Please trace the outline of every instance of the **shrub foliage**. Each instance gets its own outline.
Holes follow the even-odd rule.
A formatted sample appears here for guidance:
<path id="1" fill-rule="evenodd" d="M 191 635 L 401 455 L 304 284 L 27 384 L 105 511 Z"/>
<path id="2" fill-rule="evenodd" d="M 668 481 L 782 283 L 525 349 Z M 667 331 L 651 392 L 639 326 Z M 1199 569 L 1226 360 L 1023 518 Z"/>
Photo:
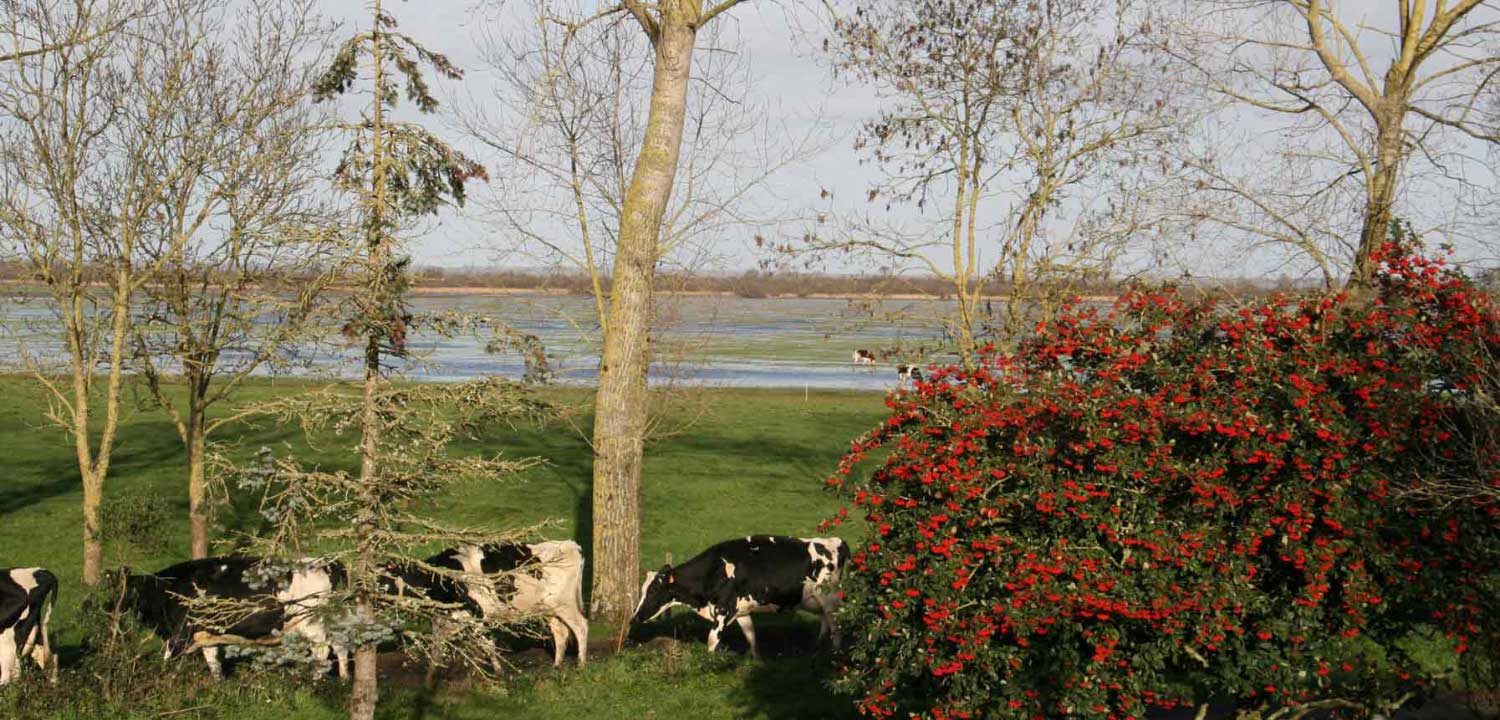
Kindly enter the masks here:
<path id="1" fill-rule="evenodd" d="M 989 353 L 975 371 L 948 368 L 889 400 L 892 413 L 884 424 L 858 440 L 828 483 L 868 520 L 869 536 L 845 580 L 846 609 L 861 632 L 849 652 L 841 682 L 868 716 L 1142 718 L 1148 709 L 1231 700 L 1249 712 L 1330 707 L 1374 709 L 1431 686 L 1444 670 L 1429 657 L 1462 655 L 1481 626 L 1500 546 L 1497 493 L 1453 497 L 1428 491 L 1446 477 L 1497 489 L 1491 447 L 1475 452 L 1470 430 L 1475 408 L 1494 404 L 1480 392 L 1500 330 L 1492 301 L 1440 260 L 1409 255 L 1386 247 L 1374 297 L 1279 296 L 1242 306 L 1208 298 L 1186 299 L 1172 288 L 1133 290 L 1108 309 L 1071 307 L 1012 354 Z M 857 471 L 872 452 L 882 458 L 869 476 Z"/>

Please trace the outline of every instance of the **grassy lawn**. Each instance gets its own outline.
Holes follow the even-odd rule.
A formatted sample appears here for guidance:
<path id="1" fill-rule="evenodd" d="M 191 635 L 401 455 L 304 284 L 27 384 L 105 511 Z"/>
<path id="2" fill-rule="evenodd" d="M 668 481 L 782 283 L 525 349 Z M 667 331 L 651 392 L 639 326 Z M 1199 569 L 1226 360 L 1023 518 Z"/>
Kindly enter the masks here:
<path id="1" fill-rule="evenodd" d="M 643 564 L 655 568 L 668 550 L 681 561 L 718 540 L 751 533 L 810 534 L 838 505 L 819 488 L 849 440 L 879 421 L 884 409 L 879 394 L 759 390 L 705 390 L 701 398 L 668 415 L 669 425 L 692 421 L 687 428 L 649 445 L 643 474 Z M 709 657 L 702 648 L 703 626 L 680 615 L 658 632 L 679 633 L 687 643 L 643 646 L 591 664 L 586 670 L 528 672 L 503 690 L 425 693 L 397 690 L 383 711 L 387 717 L 409 719 L 507 716 L 521 718 L 828 717 L 845 713 L 848 708 L 821 688 L 827 657 L 798 655 L 756 663 L 735 655 Z M 64 587 L 53 622 L 54 642 L 63 647 L 65 661 L 78 658 L 81 548 L 80 488 L 72 446 L 60 431 L 44 426 L 45 397 L 22 378 L 0 376 L 0 441 L 5 460 L 0 497 L 0 566 L 46 566 L 59 576 Z M 455 524 L 502 528 L 548 520 L 557 522 L 547 537 L 576 539 L 588 552 L 590 452 L 577 428 L 588 429 L 586 390 L 550 388 L 543 396 L 561 405 L 581 409 L 573 421 L 518 428 L 497 428 L 462 451 L 545 457 L 547 463 L 518 481 L 468 484 L 434 500 L 433 514 Z M 160 511 L 160 543 L 118 543 L 106 548 L 107 565 L 154 569 L 188 557 L 185 457 L 174 429 L 141 393 L 126 416 L 106 490 L 111 501 Z M 179 718 L 337 718 L 337 688 L 254 694 L 257 701 L 222 703 L 172 714 Z M 353 457 L 338 445 L 348 438 L 322 438 L 310 452 L 298 432 L 269 426 L 230 426 L 217 437 L 245 456 L 264 446 L 307 454 L 327 466 L 353 466 Z M 816 623 L 790 618 L 756 619 L 769 637 L 796 646 L 803 632 L 810 642 Z M 261 381 L 245 389 L 245 399 L 306 389 L 302 383 Z M 147 711 L 141 718 L 193 707 L 190 703 Z M 230 699 L 251 692 L 232 688 L 214 693 Z M 254 519 L 246 510 L 226 524 Z"/>

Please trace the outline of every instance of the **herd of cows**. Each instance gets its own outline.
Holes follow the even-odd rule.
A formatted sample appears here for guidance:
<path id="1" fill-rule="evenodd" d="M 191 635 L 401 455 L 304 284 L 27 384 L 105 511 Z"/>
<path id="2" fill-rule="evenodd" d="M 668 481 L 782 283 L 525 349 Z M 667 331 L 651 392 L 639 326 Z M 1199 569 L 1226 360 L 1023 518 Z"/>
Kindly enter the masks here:
<path id="1" fill-rule="evenodd" d="M 344 580 L 344 569 L 336 563 L 279 566 L 254 557 L 230 556 L 186 561 L 147 575 L 122 572 L 111 579 L 123 588 L 122 605 L 162 640 L 165 658 L 201 653 L 214 677 L 222 676 L 220 652 L 224 646 L 274 645 L 298 635 L 321 661 L 333 654 L 340 679 L 347 677 L 347 651 L 325 627 L 321 610 Z M 819 641 L 826 632 L 837 645 L 840 637 L 834 619 L 840 603 L 836 586 L 850 553 L 842 539 L 755 535 L 720 542 L 685 562 L 647 573 L 631 625 L 650 622 L 672 608 L 682 605 L 709 622 L 708 650 L 716 650 L 722 633 L 732 622 L 742 629 L 752 654 L 758 655 L 751 614 L 806 610 L 820 616 Z M 456 608 L 452 611 L 486 618 L 515 613 L 539 617 L 548 625 L 554 645 L 554 665 L 560 665 L 570 644 L 576 643 L 579 665 L 587 661 L 588 622 L 583 605 L 584 557 L 579 545 L 570 541 L 549 541 L 531 544 L 467 545 L 444 551 L 420 563 L 390 562 L 383 567 L 379 590 L 394 595 L 410 593 Z M 58 664 L 49 640 L 48 622 L 60 588 L 56 576 L 42 568 L 0 569 L 0 686 L 17 677 L 27 657 L 55 678 Z M 210 598 L 254 604 L 260 609 L 217 624 L 200 616 L 190 598 Z"/>

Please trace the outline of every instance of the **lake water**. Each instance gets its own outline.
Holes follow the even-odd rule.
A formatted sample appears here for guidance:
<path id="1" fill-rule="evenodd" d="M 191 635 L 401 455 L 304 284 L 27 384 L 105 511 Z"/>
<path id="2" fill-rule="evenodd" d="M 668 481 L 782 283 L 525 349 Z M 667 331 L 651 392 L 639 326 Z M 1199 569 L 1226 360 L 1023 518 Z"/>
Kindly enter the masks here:
<path id="1" fill-rule="evenodd" d="M 757 299 L 711 296 L 668 296 L 658 300 L 653 346 L 652 383 L 685 382 L 713 386 L 864 389 L 883 390 L 897 385 L 896 362 L 944 362 L 945 356 L 926 354 L 920 347 L 939 344 L 944 336 L 936 316 L 944 309 L 926 300 L 885 300 L 875 305 L 843 299 Z M 493 318 L 541 339 L 557 383 L 592 385 L 597 372 L 598 326 L 591 299 L 584 296 L 512 293 L 417 293 L 411 303 L 415 314 L 459 313 Z M 441 381 L 496 375 L 519 378 L 525 369 L 518 352 L 485 353 L 485 338 L 468 335 L 453 337 L 418 331 L 408 343 L 414 357 L 402 370 L 410 379 Z M 22 344 L 33 356 L 58 360 L 62 347 L 53 313 L 41 300 L 13 297 L 0 300 L 4 331 L 0 336 L 0 365 L 13 370 L 19 365 Z M 284 371 L 289 374 L 322 373 L 353 377 L 360 372 L 352 352 L 308 350 L 308 368 Z M 903 353 L 883 359 L 873 370 L 851 364 L 854 349 L 877 350 L 904 347 Z"/>

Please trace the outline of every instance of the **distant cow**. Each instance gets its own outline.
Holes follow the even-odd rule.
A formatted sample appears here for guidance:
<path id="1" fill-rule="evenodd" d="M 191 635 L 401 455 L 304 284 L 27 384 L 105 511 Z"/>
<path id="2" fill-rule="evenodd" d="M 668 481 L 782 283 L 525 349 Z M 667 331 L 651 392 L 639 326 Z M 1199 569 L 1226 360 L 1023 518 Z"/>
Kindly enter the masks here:
<path id="1" fill-rule="evenodd" d="M 910 381 L 922 382 L 924 378 L 920 368 L 917 365 L 906 364 L 897 366 L 899 382 L 904 384 Z"/>
<path id="2" fill-rule="evenodd" d="M 759 656 L 750 615 L 757 612 L 790 612 L 800 608 L 820 615 L 819 641 L 826 631 L 838 646 L 839 636 L 833 615 L 841 604 L 836 586 L 850 553 L 843 539 L 754 535 L 719 543 L 676 567 L 666 563 L 658 572 L 647 572 L 640 603 L 632 619 L 632 625 L 651 621 L 673 606 L 686 606 L 713 624 L 706 643 L 711 653 L 718 646 L 721 632 L 732 622 L 738 622 L 753 654 Z"/>
<path id="3" fill-rule="evenodd" d="M 858 349 L 853 352 L 853 361 L 855 365 L 869 365 L 873 366 L 876 362 L 876 358 L 872 352 L 866 349 Z"/>
<path id="4" fill-rule="evenodd" d="M 58 581 L 52 573 L 42 568 L 0 568 L 0 685 L 6 684 L 19 674 L 25 658 L 29 656 L 45 671 L 56 672 L 56 658 L 50 646 L 48 624 L 58 590 Z"/>
<path id="5" fill-rule="evenodd" d="M 338 569 L 301 568 L 279 578 L 278 589 L 252 587 L 245 575 L 263 560 L 259 558 L 238 556 L 207 558 L 180 563 L 150 574 L 127 574 L 125 580 L 125 604 L 165 643 L 164 658 L 200 649 L 214 677 L 223 677 L 218 648 L 224 645 L 277 645 L 285 635 L 297 634 L 308 640 L 319 658 L 326 658 L 330 651 L 336 655 L 339 678 L 347 678 L 347 649 L 331 645 L 326 629 L 313 614 L 332 590 Z M 191 614 L 183 599 L 200 596 L 256 602 L 263 608 L 247 615 L 228 628 L 204 628 Z"/>
<path id="6" fill-rule="evenodd" d="M 425 564 L 473 576 L 458 580 L 411 565 L 390 564 L 386 569 L 394 575 L 396 592 L 414 590 L 437 602 L 460 604 L 480 617 L 491 618 L 510 613 L 536 614 L 545 618 L 554 643 L 554 666 L 561 665 L 571 638 L 577 643 L 579 666 L 586 664 L 588 632 L 588 621 L 583 612 L 582 592 L 584 560 L 581 547 L 573 541 L 547 541 L 533 544 L 467 545 L 445 551 L 425 560 Z M 510 572 L 499 583 L 486 577 Z"/>

